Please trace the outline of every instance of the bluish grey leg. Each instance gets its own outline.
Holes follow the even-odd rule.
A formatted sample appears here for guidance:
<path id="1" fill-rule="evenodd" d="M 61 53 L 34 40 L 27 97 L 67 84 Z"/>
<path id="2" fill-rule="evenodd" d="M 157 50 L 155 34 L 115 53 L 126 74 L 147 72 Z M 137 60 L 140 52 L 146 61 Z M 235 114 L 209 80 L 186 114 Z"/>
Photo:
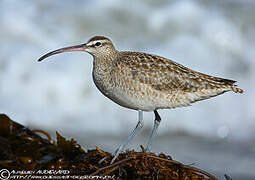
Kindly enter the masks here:
<path id="1" fill-rule="evenodd" d="M 116 150 L 114 154 L 114 158 L 111 160 L 111 164 L 113 163 L 120 153 L 124 150 L 126 146 L 136 135 L 142 128 L 144 124 L 143 119 L 143 112 L 142 110 L 138 110 L 138 122 L 136 126 L 132 132 L 128 137 L 124 143 L 120 145 L 118 149 Z"/>
<path id="2" fill-rule="evenodd" d="M 150 151 L 152 142 L 157 132 L 157 130 L 161 120 L 161 118 L 157 111 L 155 109 L 154 111 L 155 117 L 153 129 L 147 144 L 146 149 L 147 152 Z"/>

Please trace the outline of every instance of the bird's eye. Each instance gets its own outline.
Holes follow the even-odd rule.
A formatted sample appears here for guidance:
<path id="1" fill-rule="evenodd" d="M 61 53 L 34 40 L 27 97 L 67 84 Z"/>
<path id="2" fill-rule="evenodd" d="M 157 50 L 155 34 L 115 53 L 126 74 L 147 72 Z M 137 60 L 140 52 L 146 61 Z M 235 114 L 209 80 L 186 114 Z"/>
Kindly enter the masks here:
<path id="1" fill-rule="evenodd" d="M 100 42 L 96 42 L 95 45 L 96 46 L 100 46 L 102 44 Z"/>

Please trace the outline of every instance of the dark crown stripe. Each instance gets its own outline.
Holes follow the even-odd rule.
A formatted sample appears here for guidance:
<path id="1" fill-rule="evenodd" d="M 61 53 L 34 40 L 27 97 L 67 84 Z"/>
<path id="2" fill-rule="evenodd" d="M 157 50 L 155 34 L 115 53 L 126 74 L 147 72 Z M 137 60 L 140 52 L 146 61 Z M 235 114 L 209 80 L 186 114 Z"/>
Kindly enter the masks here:
<path id="1" fill-rule="evenodd" d="M 111 41 L 109 39 L 103 36 L 96 36 L 92 38 L 87 42 L 90 42 L 100 40 L 106 40 Z"/>

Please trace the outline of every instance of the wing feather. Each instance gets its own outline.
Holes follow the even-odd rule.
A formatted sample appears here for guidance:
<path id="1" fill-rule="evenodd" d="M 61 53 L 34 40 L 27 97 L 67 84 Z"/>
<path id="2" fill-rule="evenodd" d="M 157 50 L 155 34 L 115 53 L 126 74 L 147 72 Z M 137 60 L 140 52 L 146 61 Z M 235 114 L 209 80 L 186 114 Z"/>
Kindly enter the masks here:
<path id="1" fill-rule="evenodd" d="M 138 81 L 142 83 L 151 85 L 154 89 L 162 91 L 172 91 L 195 92 L 205 88 L 207 90 L 212 89 L 217 89 L 229 87 L 233 87 L 235 82 L 236 81 L 216 77 L 204 74 L 190 69 L 186 67 L 171 60 L 158 56 L 150 54 L 143 53 L 129 52 L 123 52 L 121 59 L 121 63 L 126 63 L 124 64 L 128 67 L 127 71 L 130 78 Z"/>

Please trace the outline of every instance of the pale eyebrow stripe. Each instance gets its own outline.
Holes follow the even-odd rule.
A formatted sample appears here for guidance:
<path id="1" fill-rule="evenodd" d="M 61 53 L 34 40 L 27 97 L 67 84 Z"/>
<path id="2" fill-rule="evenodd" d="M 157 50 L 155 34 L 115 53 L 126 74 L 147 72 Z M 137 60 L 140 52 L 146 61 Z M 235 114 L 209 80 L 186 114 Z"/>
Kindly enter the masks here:
<path id="1" fill-rule="evenodd" d="M 101 44 L 108 42 L 107 40 L 94 40 L 96 41 L 92 41 L 87 44 L 87 45 L 91 46 L 89 45 L 93 45 L 97 43 L 98 42 L 103 43 Z"/>

